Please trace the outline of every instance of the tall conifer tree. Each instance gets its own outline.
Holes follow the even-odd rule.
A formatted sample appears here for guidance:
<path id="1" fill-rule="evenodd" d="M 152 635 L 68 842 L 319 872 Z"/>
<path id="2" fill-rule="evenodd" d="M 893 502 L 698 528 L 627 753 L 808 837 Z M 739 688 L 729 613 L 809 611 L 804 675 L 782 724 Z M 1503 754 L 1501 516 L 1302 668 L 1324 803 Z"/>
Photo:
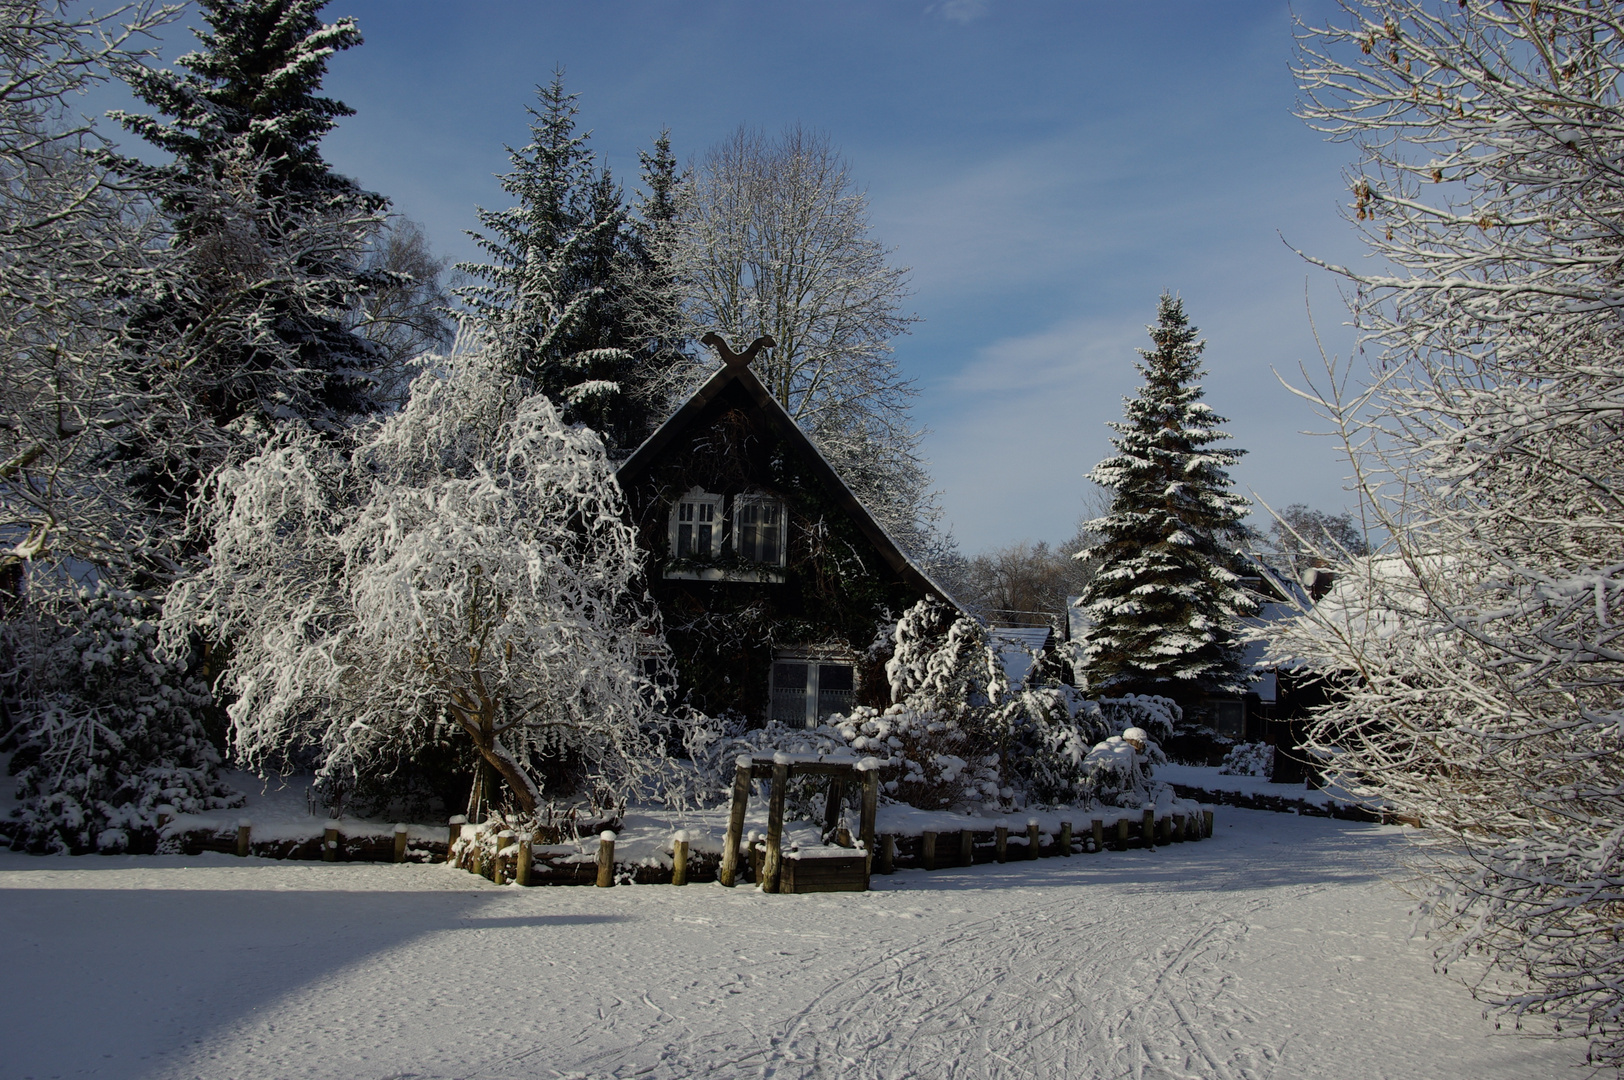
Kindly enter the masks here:
<path id="1" fill-rule="evenodd" d="M 639 267 L 629 212 L 608 168 L 599 168 L 585 133 L 576 131 L 577 95 L 565 92 L 561 73 L 537 92 L 540 108 L 529 108 L 531 141 L 519 149 L 508 148 L 512 169 L 499 180 L 517 204 L 503 211 L 477 211 L 482 230 L 471 235 L 492 261 L 458 265 L 476 281 L 458 292 L 491 337 L 495 357 L 508 373 L 529 379 L 572 420 L 596 428 L 611 448 L 633 447 L 646 433 L 647 419 L 634 385 L 640 345 L 634 314 Z"/>
<path id="2" fill-rule="evenodd" d="M 200 364 L 206 411 L 220 424 L 251 412 L 277 418 L 298 415 L 329 424 L 377 409 L 376 371 L 382 352 L 345 326 L 345 313 L 368 285 L 362 269 L 365 241 L 381 223 L 388 200 L 333 172 L 321 155 L 320 141 L 351 108 L 318 93 L 331 55 L 362 43 L 356 22 L 347 17 L 326 25 L 319 15 L 327 0 L 199 0 L 207 30 L 196 31 L 202 48 L 179 59 L 176 71 L 139 68 L 125 76 L 134 94 L 160 114 L 112 113 L 124 126 L 173 158 L 160 166 L 114 155 L 112 164 L 150 190 L 171 224 L 179 272 L 135 323 L 135 337 L 160 354 L 176 339 L 208 339 L 215 354 Z M 219 329 L 249 307 L 246 333 Z"/>
<path id="3" fill-rule="evenodd" d="M 1079 601 L 1093 624 L 1088 640 L 1088 676 L 1091 688 L 1187 695 L 1211 691 L 1240 691 L 1247 679 L 1233 629 L 1236 618 L 1255 612 L 1256 604 L 1239 586 L 1238 556 L 1225 540 L 1237 532 L 1250 502 L 1232 491 L 1228 470 L 1245 451 L 1215 445 L 1229 437 L 1217 427 L 1225 421 L 1202 402 L 1200 355 L 1205 345 L 1187 319 L 1180 300 L 1163 293 L 1151 336 L 1156 348 L 1140 351 L 1144 384 L 1137 398 L 1125 400 L 1125 420 L 1113 423 L 1115 455 L 1098 464 L 1088 478 L 1114 493 L 1109 514 L 1087 524 L 1101 539 L 1086 552 L 1101 560 L 1101 568 Z"/>

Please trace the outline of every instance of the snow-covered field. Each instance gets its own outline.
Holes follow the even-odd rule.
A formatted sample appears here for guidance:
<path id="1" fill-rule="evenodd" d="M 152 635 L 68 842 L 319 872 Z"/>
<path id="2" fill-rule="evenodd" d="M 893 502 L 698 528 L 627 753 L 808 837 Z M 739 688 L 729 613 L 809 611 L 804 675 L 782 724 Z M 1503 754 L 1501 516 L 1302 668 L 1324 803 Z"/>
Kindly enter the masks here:
<path id="1" fill-rule="evenodd" d="M 281 863 L 224 856 L 66 859 L 0 855 L 0 1077 L 346 1078 L 673 1077 L 1038 1077 L 1229 1078 L 1542 1077 L 1569 1074 L 1583 1047 L 1498 1033 L 1461 986 L 1432 971 L 1428 943 L 1409 938 L 1408 902 L 1389 882 L 1404 849 L 1398 828 L 1223 809 L 1214 840 L 1160 849 L 876 877 L 877 891 L 862 895 L 774 896 L 716 886 L 504 889 L 443 866 Z"/>

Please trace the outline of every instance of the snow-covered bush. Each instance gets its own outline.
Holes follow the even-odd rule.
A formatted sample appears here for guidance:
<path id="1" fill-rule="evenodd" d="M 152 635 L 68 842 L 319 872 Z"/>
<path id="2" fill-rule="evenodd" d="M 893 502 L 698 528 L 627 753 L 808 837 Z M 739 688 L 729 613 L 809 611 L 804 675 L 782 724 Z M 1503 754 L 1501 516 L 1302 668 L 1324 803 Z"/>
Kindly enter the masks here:
<path id="1" fill-rule="evenodd" d="M 1267 743 L 1239 743 L 1229 751 L 1219 769 L 1221 775 L 1269 777 L 1272 773 L 1275 748 Z"/>
<path id="2" fill-rule="evenodd" d="M 27 675 L 19 699 L 15 727 L 7 736 L 17 747 L 10 764 L 16 776 L 19 805 L 0 827 L 15 848 L 45 853 L 153 849 L 161 806 L 173 813 L 193 813 L 240 805 L 243 797 L 227 788 L 218 777 L 219 754 L 207 737 L 203 716 L 211 701 L 207 685 L 193 674 L 189 651 L 170 659 L 159 654 L 156 612 L 144 597 L 100 586 L 92 593 L 83 593 L 15 617 L 10 624 L 11 650 Z"/>
<path id="3" fill-rule="evenodd" d="M 175 587 L 166 612 L 166 642 L 181 644 L 195 628 L 229 645 L 230 743 L 239 760 L 254 768 L 281 768 L 294 753 L 315 754 L 326 777 L 360 774 L 427 738 L 436 717 L 453 722 L 506 785 L 521 812 L 533 814 L 542 791 L 537 765 L 567 759 L 580 765 L 580 781 L 613 798 L 661 771 L 666 749 L 652 731 L 662 696 L 644 666 L 662 656 L 657 626 L 633 588 L 642 563 L 605 450 L 594 432 L 564 426 L 549 400 L 492 371 L 478 352 L 455 356 L 415 381 L 404 410 L 358 431 L 347 443 L 290 425 L 256 458 L 220 472 L 210 485 L 204 524 L 211 539 L 207 569 Z"/>
<path id="4" fill-rule="evenodd" d="M 1176 727 L 1183 721 L 1183 710 L 1173 699 L 1154 695 L 1131 694 L 1120 697 L 1105 697 L 1097 700 L 1110 733 L 1119 735 L 1129 728 L 1137 727 L 1146 731 L 1155 743 L 1160 744 L 1172 740 Z"/>

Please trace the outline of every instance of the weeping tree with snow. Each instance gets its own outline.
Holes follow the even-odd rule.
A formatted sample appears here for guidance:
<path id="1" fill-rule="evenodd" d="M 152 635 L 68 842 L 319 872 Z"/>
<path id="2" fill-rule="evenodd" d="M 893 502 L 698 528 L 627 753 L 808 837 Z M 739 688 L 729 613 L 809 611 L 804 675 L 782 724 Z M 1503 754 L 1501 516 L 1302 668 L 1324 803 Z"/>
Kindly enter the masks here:
<path id="1" fill-rule="evenodd" d="M 415 380 L 403 411 L 358 431 L 348 447 L 291 425 L 256 457 L 218 473 L 209 486 L 203 524 L 212 538 L 206 569 L 173 589 L 165 611 L 167 640 L 178 647 L 197 627 L 231 651 L 220 683 L 230 696 L 230 745 L 238 760 L 262 770 L 313 757 L 327 783 L 366 773 L 432 734 L 437 721 L 450 721 L 505 785 L 514 809 L 531 816 L 545 793 L 537 769 L 569 756 L 599 793 L 619 797 L 659 772 L 665 751 L 649 726 L 656 719 L 659 631 L 635 587 L 641 561 L 603 445 L 591 430 L 563 425 L 554 405 L 477 354 L 461 355 Z"/>
<path id="2" fill-rule="evenodd" d="M 1373 366 L 1360 376 L 1334 361 L 1306 390 L 1349 452 L 1367 516 L 1391 538 L 1372 558 L 1340 559 L 1336 587 L 1280 647 L 1325 671 L 1340 691 L 1316 718 L 1313 741 L 1334 754 L 1342 782 L 1419 820 L 1434 852 L 1431 911 L 1452 935 L 1441 962 L 1471 957 L 1475 991 L 1519 1019 L 1546 1013 L 1564 1033 L 1588 1035 L 1594 1061 L 1624 1065 L 1624 622 L 1617 617 L 1624 581 L 1624 281 L 1616 271 L 1624 240 L 1624 109 L 1624 25 L 1617 4 L 1348 2 L 1334 24 L 1301 28 L 1296 71 L 1309 124 L 1357 148 L 1349 215 L 1385 270 L 1368 274 L 1332 267 L 1355 286 L 1355 319 Z"/>
<path id="3" fill-rule="evenodd" d="M 1244 451 L 1216 445 L 1229 437 L 1217 427 L 1225 421 L 1202 402 L 1200 355 L 1204 347 L 1178 299 L 1164 293 L 1159 302 L 1157 326 L 1149 328 L 1155 349 L 1141 350 L 1144 384 L 1138 397 L 1125 401 L 1125 419 L 1113 424 L 1115 453 L 1090 472 L 1089 479 L 1113 493 L 1109 513 L 1085 525 L 1099 539 L 1078 555 L 1099 561 L 1099 568 L 1079 601 L 1091 624 L 1087 645 L 1087 676 L 1090 690 L 1147 691 L 1183 698 L 1206 692 L 1240 692 L 1247 686 L 1247 673 L 1235 632 L 1237 620 L 1256 611 L 1256 604 L 1239 584 L 1239 557 L 1232 543 L 1250 503 L 1232 491 L 1228 470 Z"/>

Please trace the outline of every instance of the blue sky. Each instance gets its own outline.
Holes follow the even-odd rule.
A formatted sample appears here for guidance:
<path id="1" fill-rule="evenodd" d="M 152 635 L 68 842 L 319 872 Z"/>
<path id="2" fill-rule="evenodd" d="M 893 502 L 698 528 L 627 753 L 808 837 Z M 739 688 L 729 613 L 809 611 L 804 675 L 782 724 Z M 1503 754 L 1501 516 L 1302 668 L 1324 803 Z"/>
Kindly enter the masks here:
<path id="1" fill-rule="evenodd" d="M 923 320 L 895 346 L 902 368 L 918 385 L 917 418 L 932 431 L 924 445 L 954 533 L 967 553 L 1023 538 L 1065 540 L 1084 508 L 1085 472 L 1109 452 L 1107 427 L 1138 383 L 1132 364 L 1163 289 L 1178 293 L 1207 339 L 1208 397 L 1247 456 L 1234 472 L 1238 487 L 1277 506 L 1298 501 L 1332 511 L 1346 506 L 1345 467 L 1328 440 L 1301 434 L 1316 418 L 1274 378 L 1319 359 L 1309 320 L 1310 303 L 1326 349 L 1346 355 L 1351 343 L 1335 281 L 1302 261 L 1288 245 L 1343 263 L 1361 257 L 1350 227 L 1339 217 L 1349 148 L 1329 144 L 1293 117 L 1291 12 L 1280 2 L 1089 3 L 1082 0 L 884 0 L 787 3 L 690 0 L 448 4 L 414 0 L 334 0 L 326 14 L 357 16 L 367 44 L 333 59 L 326 89 L 357 110 L 326 142 L 328 159 L 423 224 L 436 250 L 467 259 L 475 206 L 505 206 L 493 175 L 507 166 L 502 144 L 525 141 L 525 105 L 560 64 L 598 152 L 627 184 L 635 183 L 637 152 L 668 126 L 679 158 L 695 155 L 743 122 L 773 131 L 795 121 L 827 131 L 870 196 L 873 232 L 912 273 L 910 306 Z M 165 55 L 191 48 L 190 35 L 175 29 Z"/>

